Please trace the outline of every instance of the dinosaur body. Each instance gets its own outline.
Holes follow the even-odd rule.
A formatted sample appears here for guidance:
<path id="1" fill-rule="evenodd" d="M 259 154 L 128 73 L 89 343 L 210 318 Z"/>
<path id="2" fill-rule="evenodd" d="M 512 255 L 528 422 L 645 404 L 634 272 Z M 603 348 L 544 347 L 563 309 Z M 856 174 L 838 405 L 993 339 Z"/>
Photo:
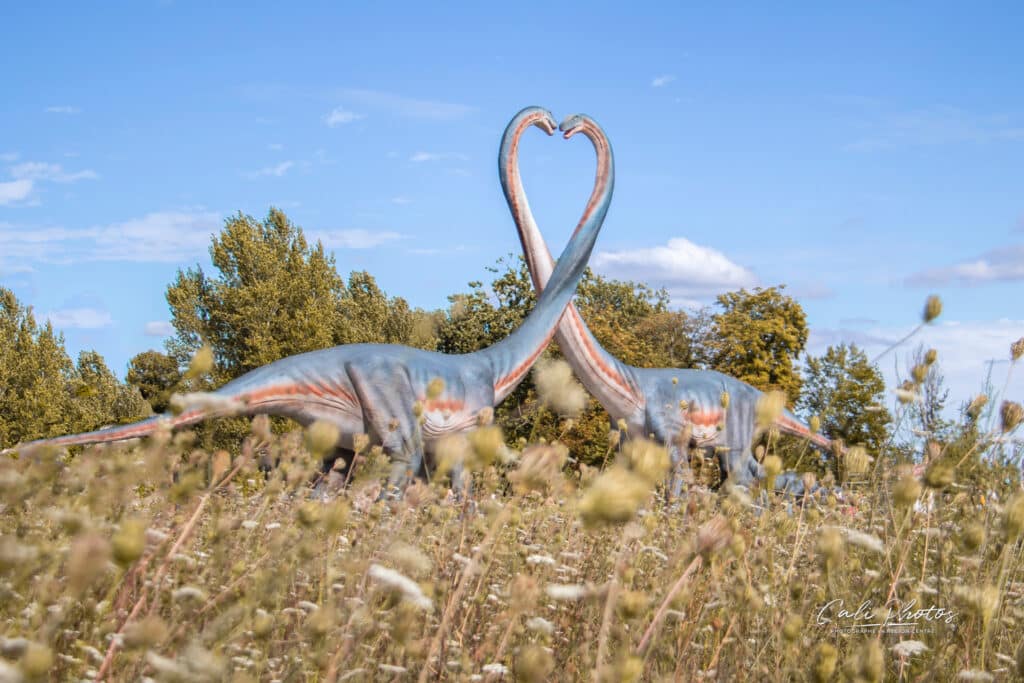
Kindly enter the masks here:
<path id="1" fill-rule="evenodd" d="M 668 447 L 673 465 L 670 493 L 675 497 L 680 490 L 690 448 L 705 448 L 717 451 L 723 481 L 730 476 L 738 483 L 745 484 L 765 476 L 764 468 L 753 456 L 752 447 L 756 431 L 755 408 L 763 392 L 721 372 L 686 369 L 651 369 L 629 366 L 609 354 L 591 333 L 574 304 L 569 303 L 555 334 L 559 346 L 577 376 L 590 393 L 602 404 L 614 422 L 624 421 L 630 436 L 651 436 Z M 545 292 L 555 265 L 529 208 L 518 170 L 517 144 L 501 146 L 510 153 L 499 160 L 501 180 L 506 190 L 532 279 L 538 292 Z M 829 440 L 810 432 L 792 413 L 786 411 L 774 422 L 780 431 L 807 438 L 820 447 L 828 448 Z M 798 476 L 788 473 L 776 477 L 777 486 L 801 494 L 803 485 Z M 505 135 L 520 136 L 531 122 L 528 115 L 517 129 L 508 128 Z M 728 408 L 723 407 L 722 392 L 729 394 Z M 541 111 L 533 111 L 532 116 L 543 116 Z"/>
<path id="2" fill-rule="evenodd" d="M 352 344 L 290 356 L 244 374 L 212 392 L 221 401 L 211 410 L 188 410 L 176 416 L 152 418 L 138 423 L 28 443 L 21 447 L 82 445 L 150 436 L 164 419 L 173 429 L 221 415 L 264 414 L 288 417 L 305 426 L 322 419 L 335 425 L 340 433 L 339 450 L 351 450 L 355 436 L 364 433 L 383 448 L 393 462 L 390 483 L 395 488 L 420 469 L 424 457 L 444 435 L 471 430 L 481 409 L 496 406 L 515 389 L 549 342 L 583 272 L 610 203 L 615 178 L 611 150 L 600 127 L 589 117 L 573 116 L 561 124 L 565 139 L 581 132 L 595 144 L 599 160 L 594 189 L 575 232 L 551 278 L 551 285 L 517 331 L 490 347 L 468 354 L 452 355 L 389 344 Z M 531 123 L 552 135 L 556 123 L 547 111 L 530 107 Z M 444 383 L 440 395 L 428 397 L 427 385 L 438 378 Z M 412 411 L 417 401 L 423 406 L 421 425 Z M 524 113 L 518 114 L 508 126 L 518 130 Z M 502 144 L 512 144 L 512 138 L 506 134 Z"/>

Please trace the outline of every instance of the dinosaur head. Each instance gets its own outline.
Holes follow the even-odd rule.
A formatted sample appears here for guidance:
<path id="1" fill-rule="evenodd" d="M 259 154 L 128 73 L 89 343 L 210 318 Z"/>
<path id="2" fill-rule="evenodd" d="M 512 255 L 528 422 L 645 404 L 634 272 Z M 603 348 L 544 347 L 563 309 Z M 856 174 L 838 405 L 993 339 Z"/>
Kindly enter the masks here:
<path id="1" fill-rule="evenodd" d="M 592 119 L 588 116 L 584 114 L 575 114 L 565 118 L 559 126 L 559 130 L 563 131 L 563 136 L 566 140 L 578 133 L 583 131 L 589 124 L 593 123 Z"/>

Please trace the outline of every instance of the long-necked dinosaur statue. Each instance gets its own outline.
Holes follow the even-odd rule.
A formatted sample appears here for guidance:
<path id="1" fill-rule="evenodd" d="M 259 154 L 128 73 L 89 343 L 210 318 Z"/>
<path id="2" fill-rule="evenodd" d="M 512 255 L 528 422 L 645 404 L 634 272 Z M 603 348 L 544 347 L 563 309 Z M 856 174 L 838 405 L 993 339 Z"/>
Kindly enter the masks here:
<path id="1" fill-rule="evenodd" d="M 556 326 L 581 277 L 610 204 L 614 183 L 613 152 L 600 126 L 590 117 L 574 114 L 563 121 L 560 127 L 566 140 L 581 132 L 594 143 L 598 160 L 595 184 L 582 216 L 551 277 L 549 286 L 518 329 L 491 347 L 467 354 L 453 355 L 390 344 L 351 344 L 290 356 L 244 374 L 212 392 L 230 406 L 211 411 L 187 410 L 176 416 L 161 416 L 124 426 L 30 442 L 19 447 L 90 445 L 153 435 L 162 419 L 175 429 L 223 414 L 266 414 L 289 417 L 306 426 L 320 419 L 334 424 L 340 432 L 338 448 L 351 450 L 355 436 L 366 432 L 374 444 L 381 444 L 393 463 L 389 484 L 399 488 L 422 464 L 425 450 L 428 454 L 441 436 L 472 429 L 482 409 L 496 406 L 514 390 L 549 343 Z M 523 118 L 552 135 L 557 125 L 549 111 L 530 107 L 514 117 L 507 129 L 521 134 Z M 504 135 L 500 155 L 502 159 L 514 154 L 520 136 Z M 438 377 L 444 383 L 440 395 L 428 397 L 428 385 Z M 421 429 L 413 412 L 418 401 L 423 406 Z M 506 186 L 506 201 L 514 205 Z"/>
<path id="2" fill-rule="evenodd" d="M 755 408 L 763 393 L 745 382 L 716 371 L 662 368 L 654 369 L 633 367 L 618 360 L 604 349 L 590 331 L 573 303 L 569 303 L 555 334 L 556 341 L 577 376 L 590 393 L 601 403 L 614 422 L 625 421 L 629 436 L 652 436 L 669 449 L 673 465 L 669 491 L 672 497 L 679 495 L 689 447 L 712 448 L 718 451 L 722 480 L 731 476 L 734 482 L 745 484 L 765 476 L 764 466 L 753 456 L 752 449 L 756 431 Z M 528 267 L 537 292 L 546 293 L 555 264 L 530 210 L 518 169 L 518 139 L 529 126 L 544 119 L 545 111 L 534 109 L 521 112 L 517 127 L 510 126 L 504 134 L 513 140 L 502 144 L 499 173 L 519 234 Z M 806 438 L 820 448 L 830 448 L 830 440 L 810 431 L 790 411 L 784 411 L 774 422 L 780 431 Z M 799 495 L 803 493 L 802 477 L 794 473 L 782 473 L 776 477 L 776 487 Z M 597 146 L 599 155 L 609 147 L 605 141 Z M 722 392 L 729 394 L 728 407 L 723 406 Z"/>

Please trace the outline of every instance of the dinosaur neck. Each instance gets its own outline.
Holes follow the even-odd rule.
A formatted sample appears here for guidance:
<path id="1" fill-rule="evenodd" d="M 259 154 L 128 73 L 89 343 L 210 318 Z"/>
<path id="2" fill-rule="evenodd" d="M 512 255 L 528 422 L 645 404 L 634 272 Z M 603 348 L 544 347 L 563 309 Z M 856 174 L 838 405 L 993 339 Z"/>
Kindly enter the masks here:
<path id="1" fill-rule="evenodd" d="M 600 344 L 588 328 L 574 304 L 570 302 L 557 328 L 555 336 L 560 348 L 577 376 L 587 389 L 614 418 L 625 418 L 635 413 L 644 403 L 630 367 L 609 354 Z M 517 228 L 527 264 L 537 292 L 546 294 L 551 285 L 555 263 L 534 218 L 521 182 L 518 166 L 518 136 L 524 131 L 512 130 L 513 138 L 509 145 L 508 155 L 502 159 L 500 168 L 502 184 Z M 599 158 L 610 150 L 606 140 L 595 140 L 595 147 Z"/>
<path id="2" fill-rule="evenodd" d="M 480 352 L 488 358 L 494 371 L 495 401 L 501 401 L 517 386 L 546 347 L 553 335 L 563 313 L 570 302 L 588 261 L 611 200 L 614 182 L 613 156 L 609 143 L 595 123 L 590 122 L 581 130 L 593 143 L 598 152 L 598 164 L 594 188 L 572 238 L 562 254 L 534 308 L 517 330 L 498 343 Z M 499 162 L 505 195 L 510 207 L 514 206 L 514 190 L 505 180 L 506 162 L 510 155 L 506 144 L 518 126 L 527 127 L 532 124 L 514 120 L 506 131 Z M 510 144 L 518 148 L 518 137 L 513 137 Z"/>

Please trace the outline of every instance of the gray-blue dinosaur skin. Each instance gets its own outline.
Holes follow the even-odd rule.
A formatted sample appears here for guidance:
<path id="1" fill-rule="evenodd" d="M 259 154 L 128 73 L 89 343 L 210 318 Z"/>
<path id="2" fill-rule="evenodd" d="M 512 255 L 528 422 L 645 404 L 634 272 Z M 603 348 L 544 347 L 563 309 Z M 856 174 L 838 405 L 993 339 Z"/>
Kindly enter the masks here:
<path id="1" fill-rule="evenodd" d="M 750 385 L 720 372 L 686 369 L 649 369 L 630 366 L 613 357 L 597 342 L 574 305 L 570 302 L 555 334 L 559 346 L 579 379 L 616 422 L 625 421 L 630 436 L 652 437 L 668 447 L 673 465 L 669 488 L 670 496 L 678 496 L 687 464 L 686 449 L 692 446 L 717 449 L 722 476 L 744 485 L 765 477 L 764 467 L 753 456 L 752 447 L 756 432 L 755 408 L 763 393 Z M 533 217 L 519 176 L 516 139 L 531 125 L 541 125 L 546 112 L 538 109 L 522 111 L 517 128 L 509 126 L 505 134 L 514 139 L 501 145 L 511 153 L 501 158 L 500 172 L 534 284 L 538 292 L 546 292 L 554 262 Z M 829 446 L 828 440 L 811 432 L 787 410 L 774 423 L 782 431 L 807 438 L 823 449 Z M 776 477 L 776 488 L 800 495 L 804 492 L 802 478 L 794 473 L 782 473 Z M 729 394 L 728 410 L 722 407 L 722 392 Z M 608 144 L 597 145 L 599 157 Z M 685 438 L 688 427 L 690 439 Z"/>
<path id="2" fill-rule="evenodd" d="M 602 145 L 595 186 L 573 237 L 562 254 L 549 286 L 520 327 L 506 338 L 486 349 L 463 355 L 452 355 L 389 344 L 358 344 L 339 346 L 288 357 L 254 370 L 220 387 L 213 393 L 234 403 L 220 414 L 265 414 L 288 417 L 305 426 L 322 419 L 335 424 L 340 431 L 339 449 L 352 449 L 355 435 L 367 433 L 372 443 L 381 444 L 393 462 L 389 484 L 400 487 L 411 473 L 418 472 L 426 452 L 430 454 L 440 436 L 467 431 L 477 424 L 479 410 L 496 406 L 515 389 L 548 344 L 556 326 L 581 277 L 610 204 L 614 183 L 613 161 L 603 131 L 591 118 L 577 114 L 561 124 L 566 138 L 583 132 L 596 146 Z M 118 441 L 150 435 L 158 429 L 160 420 L 167 420 L 173 429 L 219 415 L 190 409 L 177 416 L 160 416 L 129 425 L 26 443 L 19 448 L 47 445 L 66 446 Z M 543 112 L 542 123 L 537 124 L 551 134 L 555 128 L 554 120 L 547 111 L 529 108 L 530 113 Z M 427 386 L 437 377 L 445 384 L 439 397 L 427 399 Z M 421 427 L 412 411 L 417 400 L 423 408 Z M 518 127 L 523 111 L 508 126 Z M 504 136 L 503 145 L 512 143 L 511 136 Z M 503 146 L 501 159 L 509 154 Z"/>

